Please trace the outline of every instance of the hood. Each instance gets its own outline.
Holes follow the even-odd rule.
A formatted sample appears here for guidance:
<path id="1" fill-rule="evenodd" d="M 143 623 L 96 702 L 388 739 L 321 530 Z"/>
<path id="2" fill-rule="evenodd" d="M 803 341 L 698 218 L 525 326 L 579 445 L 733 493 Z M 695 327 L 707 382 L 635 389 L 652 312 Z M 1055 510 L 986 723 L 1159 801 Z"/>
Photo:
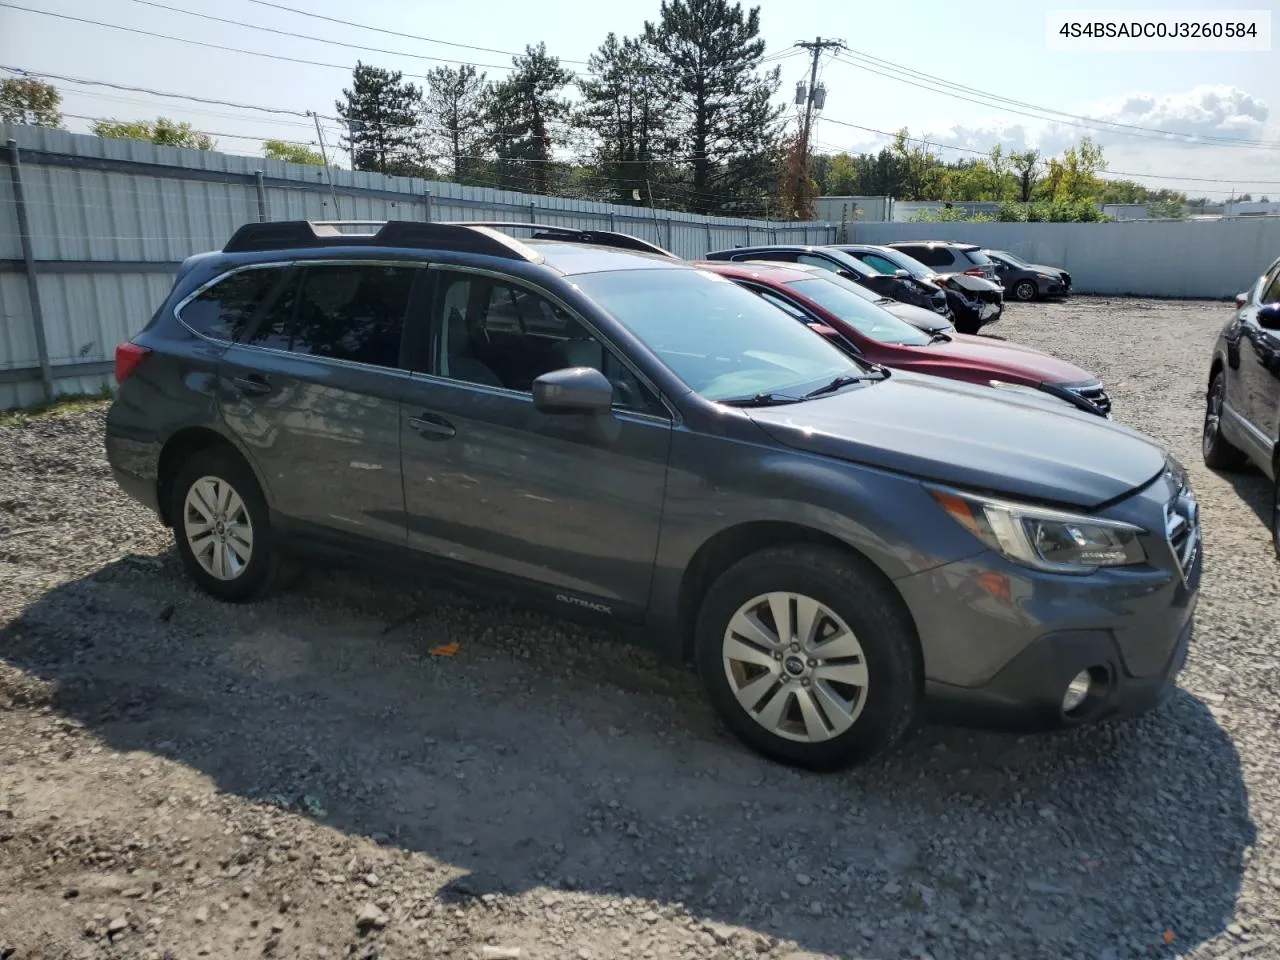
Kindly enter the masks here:
<path id="1" fill-rule="evenodd" d="M 941 275 L 946 277 L 949 283 L 969 291 L 984 292 L 991 292 L 1002 291 L 1003 287 L 994 281 L 984 278 L 957 272 Z"/>
<path id="2" fill-rule="evenodd" d="M 1062 268 L 1052 267 L 1039 264 L 1029 264 L 1026 269 L 1034 272 L 1043 273 L 1052 276 L 1060 276 L 1063 272 Z"/>
<path id="3" fill-rule="evenodd" d="M 1056 400 L 897 371 L 885 381 L 858 386 L 830 396 L 795 404 L 748 409 L 744 412 L 773 439 L 789 447 L 961 487 L 994 491 L 1014 498 L 1092 508 L 1142 487 L 1165 468 L 1165 452 L 1153 440 L 1119 424 L 1076 410 Z"/>
<path id="4" fill-rule="evenodd" d="M 1085 369 L 1036 349 L 989 337 L 952 333 L 950 343 L 939 343 L 920 349 L 924 363 L 952 361 L 970 367 L 979 364 L 991 371 L 992 378 L 1036 385 L 1047 383 L 1054 385 L 1097 383 L 1099 378 Z"/>
<path id="5" fill-rule="evenodd" d="M 904 303 L 894 302 L 879 305 L 888 312 L 917 328 L 928 333 L 949 332 L 955 328 L 946 318 L 931 310 Z"/>

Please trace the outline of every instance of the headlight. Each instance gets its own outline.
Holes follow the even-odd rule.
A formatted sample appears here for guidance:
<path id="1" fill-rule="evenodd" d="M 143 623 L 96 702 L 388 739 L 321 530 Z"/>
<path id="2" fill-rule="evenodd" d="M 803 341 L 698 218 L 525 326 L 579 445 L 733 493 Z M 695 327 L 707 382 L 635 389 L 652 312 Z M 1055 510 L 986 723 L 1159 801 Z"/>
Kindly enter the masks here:
<path id="1" fill-rule="evenodd" d="M 1053 278 L 1047 275 L 1040 273 L 1038 273 L 1036 278 L 1047 281 L 1051 281 Z"/>
<path id="2" fill-rule="evenodd" d="M 1115 567 L 1145 562 L 1146 554 L 1138 538 L 1145 531 L 1128 523 L 1058 511 L 943 489 L 930 489 L 931 494 L 948 514 L 989 548 L 1016 562 L 1045 571 L 1087 575 L 1102 567 Z"/>

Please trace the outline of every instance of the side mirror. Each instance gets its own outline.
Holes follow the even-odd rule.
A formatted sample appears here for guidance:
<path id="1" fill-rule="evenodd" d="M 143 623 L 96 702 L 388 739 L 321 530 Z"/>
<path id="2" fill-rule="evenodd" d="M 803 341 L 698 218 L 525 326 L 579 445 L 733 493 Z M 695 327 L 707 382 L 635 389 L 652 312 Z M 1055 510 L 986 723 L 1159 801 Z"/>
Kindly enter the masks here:
<path id="1" fill-rule="evenodd" d="M 552 371 L 536 378 L 531 386 L 535 409 L 547 414 L 600 413 L 610 411 L 613 401 L 613 388 L 611 383 L 600 371 L 590 367 L 572 367 Z"/>
<path id="2" fill-rule="evenodd" d="M 894 277 L 900 280 L 910 279 L 911 276 L 909 272 L 903 269 L 897 269 L 894 273 Z"/>
<path id="3" fill-rule="evenodd" d="M 1271 330 L 1280 330 L 1280 302 L 1275 302 L 1266 304 L 1260 307 L 1256 314 L 1256 319 L 1259 326 L 1264 329 Z"/>
<path id="4" fill-rule="evenodd" d="M 1247 301 L 1248 297 L 1247 293 L 1238 293 L 1234 299 L 1235 304 L 1237 308 L 1243 308 Z"/>

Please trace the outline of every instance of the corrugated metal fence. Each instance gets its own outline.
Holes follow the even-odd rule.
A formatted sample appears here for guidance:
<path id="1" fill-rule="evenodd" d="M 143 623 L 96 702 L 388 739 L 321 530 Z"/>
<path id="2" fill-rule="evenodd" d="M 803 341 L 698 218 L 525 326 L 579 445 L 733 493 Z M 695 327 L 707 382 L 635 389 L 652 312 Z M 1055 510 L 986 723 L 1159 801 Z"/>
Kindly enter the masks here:
<path id="1" fill-rule="evenodd" d="M 857 223 L 852 225 L 853 242 L 879 244 L 912 240 L 954 240 L 1009 251 L 1029 262 L 1065 268 L 1072 276 L 1074 290 L 1083 293 L 1183 298 L 1229 298 L 1250 286 L 1280 254 L 1280 219 L 1241 219 L 1196 221 L 1135 221 L 1112 223 L 976 223 L 954 222 L 901 223 Z"/>
<path id="2" fill-rule="evenodd" d="M 825 243 L 835 239 L 826 223 L 803 224 L 705 217 L 684 213 L 550 197 L 316 167 L 0 124 L 1 157 L 9 169 L 0 175 L 0 409 L 31 405 L 53 395 L 95 392 L 109 385 L 113 347 L 140 330 L 165 296 L 177 266 L 190 254 L 221 247 L 236 228 L 246 222 L 269 219 L 434 220 L 502 220 L 623 231 L 656 242 L 682 257 L 699 257 L 708 250 L 764 242 Z"/>

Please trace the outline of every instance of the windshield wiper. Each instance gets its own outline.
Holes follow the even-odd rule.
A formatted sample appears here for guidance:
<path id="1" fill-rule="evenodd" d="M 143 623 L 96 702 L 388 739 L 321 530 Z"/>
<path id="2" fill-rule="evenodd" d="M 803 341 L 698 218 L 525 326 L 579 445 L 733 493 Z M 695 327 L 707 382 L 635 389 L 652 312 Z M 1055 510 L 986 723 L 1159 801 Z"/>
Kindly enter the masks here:
<path id="1" fill-rule="evenodd" d="M 846 386 L 863 382 L 879 382 L 889 377 L 889 372 L 886 368 L 877 366 L 868 375 L 842 375 L 836 377 L 828 383 L 803 395 L 803 399 L 808 399 L 837 391 Z"/>
<path id="2" fill-rule="evenodd" d="M 738 407 L 760 407 L 778 405 L 801 402 L 801 398 L 769 393 L 760 393 L 750 397 L 744 397 L 721 400 L 720 402 L 726 405 Z"/>

